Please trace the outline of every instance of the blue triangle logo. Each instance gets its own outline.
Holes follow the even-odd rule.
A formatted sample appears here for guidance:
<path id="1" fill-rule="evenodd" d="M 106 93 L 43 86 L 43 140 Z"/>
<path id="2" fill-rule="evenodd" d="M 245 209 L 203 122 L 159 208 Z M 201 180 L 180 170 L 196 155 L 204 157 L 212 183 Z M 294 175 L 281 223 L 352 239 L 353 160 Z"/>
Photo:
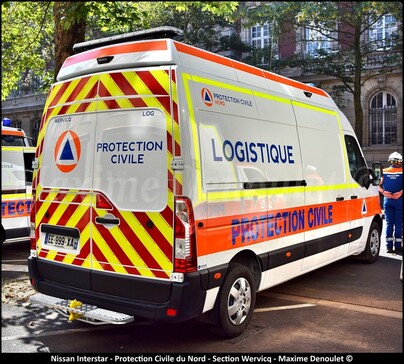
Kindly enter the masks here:
<path id="1" fill-rule="evenodd" d="M 74 160 L 74 158 L 70 144 L 69 140 L 67 140 L 60 156 L 60 159 L 58 160 Z"/>
<path id="2" fill-rule="evenodd" d="M 205 90 L 204 95 L 205 93 L 204 97 L 204 101 L 208 102 L 212 102 L 212 101 L 208 92 Z"/>
<path id="3" fill-rule="evenodd" d="M 366 214 L 367 213 L 367 209 L 366 202 L 367 201 L 363 200 L 362 209 L 362 214 Z"/>

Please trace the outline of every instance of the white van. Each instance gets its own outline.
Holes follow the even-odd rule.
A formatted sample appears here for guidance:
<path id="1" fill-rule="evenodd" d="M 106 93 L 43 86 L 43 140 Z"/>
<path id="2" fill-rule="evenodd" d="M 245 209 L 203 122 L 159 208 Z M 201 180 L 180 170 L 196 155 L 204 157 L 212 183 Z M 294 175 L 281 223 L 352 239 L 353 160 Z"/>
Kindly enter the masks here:
<path id="1" fill-rule="evenodd" d="M 77 44 L 77 53 L 66 60 L 46 102 L 37 148 L 38 170 L 34 172 L 34 205 L 31 252 L 28 263 L 31 283 L 39 293 L 31 297 L 31 302 L 66 312 L 70 318 L 96 323 L 126 323 L 137 317 L 160 321 L 175 322 L 197 318 L 205 319 L 227 337 L 237 336 L 245 330 L 253 315 L 256 293 L 348 256 L 355 255 L 373 263 L 379 256 L 382 221 L 378 192 L 350 123 L 328 94 L 322 90 L 185 44 L 174 39 L 180 32 L 174 28 L 164 27 Z"/>
<path id="2" fill-rule="evenodd" d="M 2 243 L 14 243 L 30 240 L 30 215 L 32 204 L 32 179 L 33 173 L 32 168 L 32 164 L 35 158 L 35 147 L 19 147 L 15 146 L 11 147 L 2 146 L 2 183 L 2 212 L 1 235 Z"/>

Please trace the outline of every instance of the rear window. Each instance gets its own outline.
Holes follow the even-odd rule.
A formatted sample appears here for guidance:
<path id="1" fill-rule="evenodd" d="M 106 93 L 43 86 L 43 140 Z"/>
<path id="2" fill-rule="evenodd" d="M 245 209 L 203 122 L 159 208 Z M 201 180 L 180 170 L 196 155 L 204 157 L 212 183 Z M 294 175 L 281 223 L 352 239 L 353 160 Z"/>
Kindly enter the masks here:
<path id="1" fill-rule="evenodd" d="M 2 135 L 2 146 L 25 146 L 25 144 L 24 137 L 17 136 L 11 135 Z"/>
<path id="2" fill-rule="evenodd" d="M 53 188 L 60 188 L 101 191 L 119 208 L 123 210 L 140 211 L 161 211 L 166 207 L 168 198 L 167 186 L 168 172 L 167 139 L 166 122 L 165 116 L 159 109 L 147 109 L 135 110 L 131 109 L 94 113 L 73 114 L 51 119 L 48 124 L 43 145 L 42 162 L 40 177 L 40 182 L 44 187 Z"/>

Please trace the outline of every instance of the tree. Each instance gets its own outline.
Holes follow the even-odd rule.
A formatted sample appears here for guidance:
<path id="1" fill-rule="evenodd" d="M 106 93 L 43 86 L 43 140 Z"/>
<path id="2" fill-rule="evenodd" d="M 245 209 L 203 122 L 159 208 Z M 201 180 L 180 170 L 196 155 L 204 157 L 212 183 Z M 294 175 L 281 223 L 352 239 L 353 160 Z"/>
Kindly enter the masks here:
<path id="1" fill-rule="evenodd" d="M 319 40 L 328 40 L 332 46 L 329 50 L 319 49 L 313 56 L 297 59 L 291 59 L 291 65 L 302 69 L 304 74 L 311 74 L 331 76 L 341 81 L 342 87 L 337 88 L 339 92 L 349 92 L 353 96 L 355 115 L 354 126 L 360 142 L 363 134 L 363 110 L 361 100 L 361 91 L 364 84 L 370 79 L 385 73 L 389 73 L 402 66 L 402 2 L 347 2 L 319 1 L 317 2 L 262 2 L 263 6 L 248 14 L 250 24 L 261 23 L 268 20 L 274 23 L 279 37 L 284 36 L 292 27 L 296 30 L 301 29 L 308 29 L 313 33 L 318 34 Z M 381 45 L 378 39 L 373 39 L 368 36 L 370 29 L 387 15 L 392 15 L 397 22 L 397 32 L 388 34 Z M 307 41 L 303 36 L 301 42 Z"/>
<path id="2" fill-rule="evenodd" d="M 148 18 L 144 20 L 147 24 L 146 28 L 151 28 L 158 27 L 162 25 L 172 25 L 184 31 L 183 42 L 189 44 L 197 46 L 213 52 L 221 51 L 221 40 L 222 38 L 220 30 L 233 24 L 229 19 L 230 13 L 227 13 L 228 9 L 231 13 L 233 8 L 226 9 L 227 16 L 223 16 L 223 12 L 216 15 L 216 11 L 212 12 L 203 8 L 200 3 L 186 3 L 187 7 L 182 7 L 182 3 L 174 2 L 163 2 L 159 3 L 145 2 L 140 2 L 139 7 L 142 14 L 148 14 Z"/>
<path id="3" fill-rule="evenodd" d="M 85 40 L 86 16 L 87 9 L 84 2 L 65 2 L 55 1 L 53 8 L 53 15 L 55 27 L 55 66 L 54 79 L 56 82 L 56 76 L 62 65 L 65 59 L 72 55 L 72 52 L 74 44 Z"/>
<path id="4" fill-rule="evenodd" d="M 2 79 L 1 95 L 3 101 L 17 86 L 17 81 L 22 78 L 22 84 L 27 86 L 35 75 L 42 75 L 38 80 L 40 86 L 46 87 L 53 80 L 49 71 L 52 67 L 52 60 L 54 57 L 53 49 L 51 45 L 53 42 L 52 3 L 48 2 L 2 2 L 2 42 L 1 46 L 2 52 L 2 63 L 1 67 Z"/>
<path id="5" fill-rule="evenodd" d="M 220 25 L 231 19 L 238 6 L 238 2 L 199 1 L 195 2 L 123 2 L 107 1 L 103 2 L 95 1 L 81 2 L 77 1 L 49 2 L 42 1 L 36 2 L 11 2 L 2 2 L 2 101 L 17 87 L 23 76 L 22 82 L 29 83 L 31 77 L 40 75 L 41 90 L 45 91 L 53 81 L 65 59 L 73 53 L 73 45 L 84 41 L 90 38 L 98 38 L 148 28 L 152 26 L 169 25 L 165 21 L 174 21 L 177 27 L 184 26 L 187 42 L 200 42 L 204 38 L 207 45 L 209 39 L 213 39 L 212 48 L 219 45 L 215 32 L 210 31 L 214 28 L 212 19 Z"/>

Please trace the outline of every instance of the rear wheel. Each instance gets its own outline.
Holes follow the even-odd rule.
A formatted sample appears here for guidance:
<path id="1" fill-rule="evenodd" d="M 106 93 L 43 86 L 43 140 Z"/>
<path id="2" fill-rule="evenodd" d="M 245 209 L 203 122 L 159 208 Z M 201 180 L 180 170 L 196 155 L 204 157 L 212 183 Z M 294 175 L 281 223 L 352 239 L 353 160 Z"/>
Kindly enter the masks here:
<path id="1" fill-rule="evenodd" d="M 230 338 L 238 336 L 246 329 L 250 322 L 253 314 L 256 298 L 256 291 L 253 276 L 251 272 L 246 266 L 239 264 L 231 264 L 228 272 L 219 293 L 218 302 L 218 323 L 217 328 L 220 334 Z"/>

